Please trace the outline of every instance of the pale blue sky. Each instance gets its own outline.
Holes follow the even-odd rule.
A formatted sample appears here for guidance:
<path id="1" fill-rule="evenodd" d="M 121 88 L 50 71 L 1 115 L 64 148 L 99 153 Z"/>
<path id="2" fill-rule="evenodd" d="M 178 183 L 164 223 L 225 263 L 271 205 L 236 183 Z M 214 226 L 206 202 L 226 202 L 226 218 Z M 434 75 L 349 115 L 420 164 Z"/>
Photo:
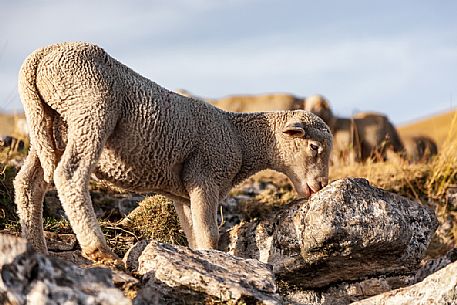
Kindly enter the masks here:
<path id="1" fill-rule="evenodd" d="M 51 43 L 66 41 L 89 41 L 104 47 L 111 55 L 150 79 L 170 89 L 184 88 L 197 95 L 215 98 L 233 94 L 254 94 L 268 92 L 287 92 L 302 96 L 320 93 L 327 96 L 336 114 L 348 116 L 357 111 L 378 111 L 387 113 L 395 123 L 400 124 L 434 113 L 445 111 L 457 106 L 457 1 L 448 0 L 426 1 L 369 1 L 355 0 L 351 1 L 209 0 L 122 1 L 118 0 L 64 1 L 44 0 L 40 1 L 0 0 L 0 110 L 21 110 L 16 84 L 18 70 L 25 57 L 35 49 Z"/>

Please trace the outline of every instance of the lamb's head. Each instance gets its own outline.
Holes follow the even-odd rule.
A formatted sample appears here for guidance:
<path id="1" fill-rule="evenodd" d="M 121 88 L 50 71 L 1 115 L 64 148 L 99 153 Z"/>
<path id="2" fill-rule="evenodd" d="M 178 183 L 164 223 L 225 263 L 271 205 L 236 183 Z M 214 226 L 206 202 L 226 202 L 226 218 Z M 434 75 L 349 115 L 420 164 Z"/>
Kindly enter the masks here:
<path id="1" fill-rule="evenodd" d="M 308 198 L 312 195 L 328 184 L 329 161 L 333 138 L 329 128 L 321 118 L 307 111 L 299 110 L 286 113 L 276 131 L 276 148 L 278 156 L 278 165 L 277 169 L 287 175 L 292 182 L 296 191 L 300 197 Z"/>

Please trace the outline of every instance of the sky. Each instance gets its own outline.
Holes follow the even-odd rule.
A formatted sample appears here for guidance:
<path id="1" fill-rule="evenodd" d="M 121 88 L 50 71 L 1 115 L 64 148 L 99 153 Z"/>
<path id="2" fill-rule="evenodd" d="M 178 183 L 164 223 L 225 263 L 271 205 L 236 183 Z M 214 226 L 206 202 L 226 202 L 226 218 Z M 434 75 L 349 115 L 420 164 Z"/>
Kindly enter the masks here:
<path id="1" fill-rule="evenodd" d="M 359 111 L 374 111 L 386 113 L 395 124 L 402 124 L 433 114 L 449 110 L 457 107 L 457 0 L 378 1 L 354 0 L 337 1 L 279 0 L 171 0 L 158 1 L 92 0 L 73 1 L 63 0 L 0 0 L 0 111 L 22 112 L 22 107 L 17 91 L 17 77 L 20 66 L 26 56 L 36 49 L 54 43 L 66 41 L 85 41 L 98 44 L 112 56 L 157 83 L 171 90 L 183 88 L 198 96 L 216 98 L 229 95 L 283 92 L 303 97 L 318 93 L 327 97 L 335 113 L 340 116 L 349 116 Z"/>

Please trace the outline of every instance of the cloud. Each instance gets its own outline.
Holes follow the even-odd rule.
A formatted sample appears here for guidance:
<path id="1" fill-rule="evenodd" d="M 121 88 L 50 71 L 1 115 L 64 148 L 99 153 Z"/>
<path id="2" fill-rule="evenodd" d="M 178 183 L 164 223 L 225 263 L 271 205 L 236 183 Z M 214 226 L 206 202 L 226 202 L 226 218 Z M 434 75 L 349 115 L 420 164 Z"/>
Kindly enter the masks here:
<path id="1" fill-rule="evenodd" d="M 346 115 L 369 104 L 381 106 L 388 110 L 385 104 L 385 100 L 391 100 L 395 95 L 402 96 L 402 91 L 408 91 L 409 86 L 423 80 L 424 70 L 429 73 L 428 78 L 446 74 L 449 69 L 445 65 L 437 66 L 437 62 L 442 61 L 456 66 L 456 48 L 422 44 L 421 39 L 415 38 L 394 37 L 379 39 L 362 39 L 350 41 L 323 41 L 311 44 L 299 41 L 293 41 L 277 44 L 275 38 L 253 41 L 247 41 L 220 46 L 188 47 L 184 49 L 172 49 L 165 52 L 137 53 L 135 58 L 129 58 L 131 66 L 153 79 L 172 88 L 184 87 L 200 95 L 215 96 L 237 93 L 256 93 L 268 91 L 287 91 L 303 95 L 320 92 L 332 96 L 336 112 Z"/>
<path id="2" fill-rule="evenodd" d="M 406 120 L 406 116 L 420 115 L 448 104 L 448 97 L 455 88 L 457 65 L 457 35 L 454 18 L 445 12 L 446 7 L 421 4 L 402 11 L 400 4 L 379 6 L 375 9 L 369 5 L 363 5 L 360 12 L 354 13 L 354 7 L 360 7 L 360 1 L 350 1 L 335 8 L 314 2 L 291 1 L 289 7 L 277 0 L 229 1 L 197 0 L 147 1 L 126 2 L 118 0 L 108 1 L 83 0 L 76 2 L 61 1 L 7 2 L 0 12 L 0 26 L 2 30 L 0 41 L 0 98 L 4 100 L 14 91 L 18 70 L 23 59 L 35 48 L 59 41 L 77 40 L 92 41 L 104 47 L 110 54 L 147 77 L 171 89 L 183 87 L 200 95 L 216 97 L 230 94 L 284 91 L 306 96 L 315 93 L 323 93 L 329 97 L 337 113 L 349 116 L 355 109 L 384 111 L 399 121 Z M 20 108 L 17 97 L 12 104 L 0 105 L 5 108 Z"/>

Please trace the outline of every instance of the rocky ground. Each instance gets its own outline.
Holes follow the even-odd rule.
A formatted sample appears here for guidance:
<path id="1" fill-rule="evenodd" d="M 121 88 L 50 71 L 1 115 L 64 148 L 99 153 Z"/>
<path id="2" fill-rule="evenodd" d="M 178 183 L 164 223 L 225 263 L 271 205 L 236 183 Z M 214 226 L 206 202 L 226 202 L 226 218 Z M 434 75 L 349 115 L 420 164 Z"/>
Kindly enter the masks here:
<path id="1" fill-rule="evenodd" d="M 138 195 L 114 194 L 99 186 L 93 188 L 92 197 L 103 229 L 111 246 L 124 260 L 127 268 L 119 270 L 93 264 L 81 256 L 75 239 L 61 209 L 55 193 L 51 192 L 47 195 L 45 212 L 49 257 L 33 253 L 24 240 L 17 237 L 18 227 L 13 220 L 3 223 L 0 239 L 0 302 L 8 304 L 278 304 L 409 304 L 452 304 L 457 302 L 457 252 L 450 243 L 442 241 L 447 231 L 446 220 L 436 218 L 435 207 L 432 203 L 424 204 L 372 186 L 364 179 L 347 178 L 335 181 L 308 200 L 294 200 L 294 193 L 286 178 L 265 173 L 248 181 L 233 191 L 221 207 L 220 226 L 221 234 L 220 251 L 193 251 L 188 248 L 170 201 L 160 196 L 146 197 Z"/>

